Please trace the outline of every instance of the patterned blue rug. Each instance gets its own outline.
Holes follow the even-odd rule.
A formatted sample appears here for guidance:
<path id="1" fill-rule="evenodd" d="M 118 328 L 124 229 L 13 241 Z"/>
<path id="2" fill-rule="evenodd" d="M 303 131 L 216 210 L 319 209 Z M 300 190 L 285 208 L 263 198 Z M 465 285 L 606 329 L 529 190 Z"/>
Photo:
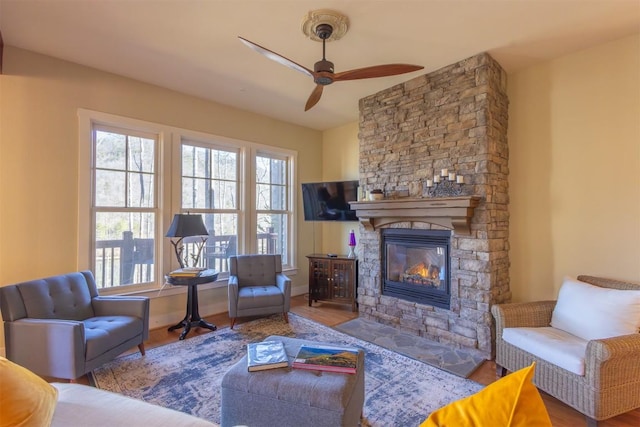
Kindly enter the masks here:
<path id="1" fill-rule="evenodd" d="M 376 427 L 407 426 L 417 426 L 434 410 L 450 402 L 467 396 L 480 390 L 483 386 L 371 343 L 353 337 L 312 321 L 289 313 L 289 324 L 283 323 L 281 314 L 234 326 L 234 330 L 227 328 L 148 350 L 143 358 L 137 353 L 119 357 L 93 372 L 92 383 L 97 387 L 191 414 L 214 422 L 220 423 L 220 388 L 222 376 L 240 357 L 246 357 L 246 343 L 264 340 L 268 335 L 279 335 L 346 345 L 363 349 L 365 353 L 365 401 L 363 425 Z"/>

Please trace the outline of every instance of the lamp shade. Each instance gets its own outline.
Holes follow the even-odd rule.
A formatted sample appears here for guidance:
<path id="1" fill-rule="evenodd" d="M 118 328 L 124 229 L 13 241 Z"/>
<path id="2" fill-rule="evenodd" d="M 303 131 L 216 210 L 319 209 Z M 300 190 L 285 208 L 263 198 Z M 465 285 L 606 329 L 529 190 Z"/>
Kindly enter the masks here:
<path id="1" fill-rule="evenodd" d="M 208 232 L 203 221 L 202 215 L 176 214 L 165 236 L 168 237 L 179 237 L 202 236 L 207 236 Z"/>

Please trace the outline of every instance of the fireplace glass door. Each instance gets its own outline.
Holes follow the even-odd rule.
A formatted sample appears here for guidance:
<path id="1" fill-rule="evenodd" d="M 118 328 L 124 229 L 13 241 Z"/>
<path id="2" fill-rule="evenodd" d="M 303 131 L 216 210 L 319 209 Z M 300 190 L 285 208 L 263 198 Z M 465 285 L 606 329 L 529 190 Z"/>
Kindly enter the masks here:
<path id="1" fill-rule="evenodd" d="M 413 247 L 397 244 L 389 244 L 387 247 L 387 272 L 389 281 L 402 282 L 419 286 L 425 286 L 438 290 L 446 290 L 446 283 L 445 278 L 446 270 L 445 247 L 441 246 L 431 247 Z"/>
<path id="2" fill-rule="evenodd" d="M 383 233 L 383 294 L 394 296 L 404 299 L 445 308 L 449 308 L 450 299 L 449 288 L 449 250 L 450 232 L 437 230 L 419 230 L 385 229 Z"/>

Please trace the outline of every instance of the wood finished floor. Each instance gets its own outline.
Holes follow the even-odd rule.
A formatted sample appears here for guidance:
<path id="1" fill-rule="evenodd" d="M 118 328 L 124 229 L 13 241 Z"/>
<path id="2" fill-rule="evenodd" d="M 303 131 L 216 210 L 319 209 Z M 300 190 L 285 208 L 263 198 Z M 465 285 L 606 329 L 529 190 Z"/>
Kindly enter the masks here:
<path id="1" fill-rule="evenodd" d="M 291 312 L 301 316 L 331 327 L 358 317 L 358 312 L 352 312 L 350 306 L 325 302 L 314 303 L 313 307 L 309 307 L 306 295 L 292 297 Z M 584 416 L 551 396 L 541 393 L 554 427 L 579 427 L 586 426 Z M 640 427 L 640 408 L 599 423 L 599 427 Z M 160 328 L 150 331 L 150 338 L 145 344 L 146 350 L 176 341 L 181 331 L 168 332 L 166 328 Z M 495 372 L 495 362 L 487 361 L 471 375 L 470 379 L 485 385 L 489 384 L 497 379 Z M 227 313 L 205 317 L 207 321 L 213 323 L 219 328 L 229 326 L 229 321 Z M 202 334 L 211 332 L 205 329 L 196 328 L 191 330 L 186 339 Z M 237 324 L 252 320 L 252 318 L 242 318 L 237 320 Z M 79 378 L 78 383 L 88 384 L 87 377 Z M 135 352 L 137 348 L 130 351 Z"/>

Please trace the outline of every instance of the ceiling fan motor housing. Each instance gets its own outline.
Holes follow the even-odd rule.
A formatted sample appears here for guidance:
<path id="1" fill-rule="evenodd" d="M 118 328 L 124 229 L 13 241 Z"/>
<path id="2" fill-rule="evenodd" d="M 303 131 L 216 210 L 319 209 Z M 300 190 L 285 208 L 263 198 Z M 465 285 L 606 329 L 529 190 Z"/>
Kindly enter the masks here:
<path id="1" fill-rule="evenodd" d="M 314 64 L 314 71 L 317 73 L 321 72 L 325 72 L 333 74 L 334 72 L 334 64 L 330 61 L 324 59 L 319 61 Z M 327 85 L 333 82 L 332 78 L 328 76 L 319 75 L 314 78 L 315 83 L 323 85 Z"/>

